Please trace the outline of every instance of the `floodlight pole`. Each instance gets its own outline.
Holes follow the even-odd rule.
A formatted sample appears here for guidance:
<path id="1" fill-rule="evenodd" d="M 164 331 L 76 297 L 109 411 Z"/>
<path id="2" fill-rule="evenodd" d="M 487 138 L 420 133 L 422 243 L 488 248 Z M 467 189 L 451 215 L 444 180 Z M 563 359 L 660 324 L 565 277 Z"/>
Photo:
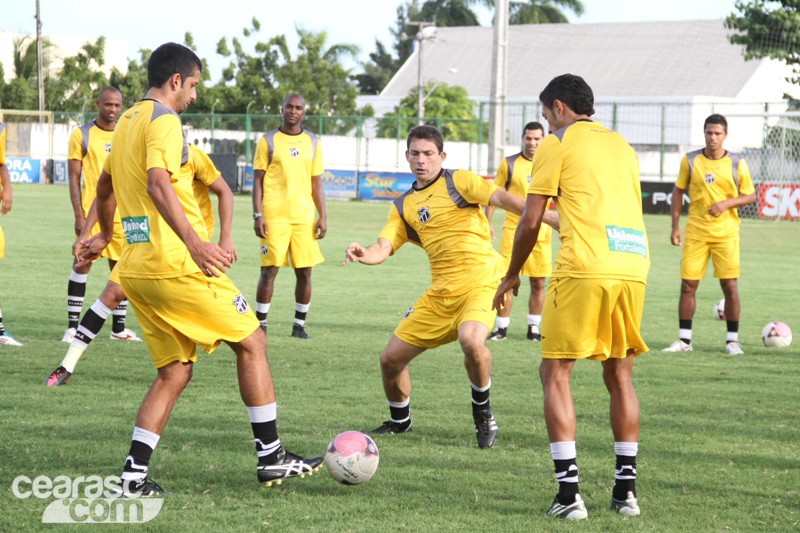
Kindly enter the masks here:
<path id="1" fill-rule="evenodd" d="M 418 26 L 419 30 L 414 37 L 418 44 L 418 68 L 417 87 L 418 91 L 417 100 L 417 111 L 418 125 L 424 125 L 425 112 L 424 108 L 425 102 L 423 68 L 423 43 L 425 39 L 431 39 L 434 37 L 425 37 L 423 34 L 423 28 L 430 26 L 434 26 L 435 22 L 417 21 L 408 21 L 405 25 L 414 26 Z"/>
<path id="2" fill-rule="evenodd" d="M 37 67 L 38 89 L 38 105 L 41 119 L 41 115 L 44 111 L 45 105 L 43 75 L 42 42 L 42 34 L 41 36 L 42 25 L 40 11 L 40 1 L 36 0 L 36 29 L 37 51 Z"/>
<path id="3" fill-rule="evenodd" d="M 505 133 L 505 104 L 507 93 L 508 32 L 509 8 L 509 0 L 495 0 L 496 10 L 494 24 L 494 31 L 492 65 L 492 76 L 490 102 L 488 170 L 492 174 L 497 168 L 504 155 Z"/>

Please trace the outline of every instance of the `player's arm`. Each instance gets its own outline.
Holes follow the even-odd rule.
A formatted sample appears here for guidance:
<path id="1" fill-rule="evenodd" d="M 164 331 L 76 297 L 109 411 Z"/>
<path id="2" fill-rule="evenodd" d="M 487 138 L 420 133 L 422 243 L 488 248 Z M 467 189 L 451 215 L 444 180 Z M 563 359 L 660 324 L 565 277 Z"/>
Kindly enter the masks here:
<path id="1" fill-rule="evenodd" d="M 489 199 L 489 206 L 495 208 L 500 208 L 518 215 L 522 214 L 525 208 L 525 202 L 521 199 L 511 194 L 505 190 L 498 188 L 491 195 Z"/>
<path id="2" fill-rule="evenodd" d="M 327 224 L 326 209 L 324 197 L 324 192 L 321 175 L 317 175 L 311 177 L 312 183 L 312 198 L 319 214 L 319 217 L 315 226 L 315 235 L 317 239 L 321 239 L 325 237 L 327 230 Z"/>
<path id="3" fill-rule="evenodd" d="M 359 262 L 364 264 L 373 265 L 379 264 L 386 260 L 392 253 L 392 246 L 389 240 L 385 238 L 379 237 L 377 242 L 367 247 L 364 247 L 355 242 L 352 243 L 346 248 L 344 265 L 350 262 Z"/>
<path id="4" fill-rule="evenodd" d="M 756 198 L 755 192 L 747 195 L 741 195 L 734 198 L 730 198 L 714 204 L 707 210 L 709 214 L 715 217 L 719 216 L 729 209 L 741 207 L 753 203 Z"/>
<path id="5" fill-rule="evenodd" d="M 254 170 L 254 176 L 252 192 L 252 197 L 253 213 L 262 213 L 263 206 L 263 182 L 266 171 L 264 170 Z M 267 225 L 263 215 L 254 220 L 254 228 L 256 236 L 262 238 L 266 238 L 267 234 Z"/>
<path id="6" fill-rule="evenodd" d="M 495 208 L 489 205 L 485 207 L 485 213 L 487 220 L 489 224 L 490 235 L 493 240 L 495 238 L 495 234 L 492 224 L 491 226 L 491 222 L 493 214 Z"/>
<path id="7" fill-rule="evenodd" d="M 0 184 L 2 187 L 2 191 L 0 191 L 0 213 L 3 215 L 7 214 L 11 209 L 12 205 L 12 189 L 9 172 L 6 163 L 0 163 Z"/>
<path id="8" fill-rule="evenodd" d="M 147 170 L 147 191 L 159 213 L 171 228 L 186 246 L 192 258 L 206 276 L 220 277 L 220 273 L 231 267 L 230 256 L 224 252 L 215 244 L 203 241 L 194 230 L 188 220 L 171 183 L 169 171 L 163 168 L 155 167 Z"/>
<path id="9" fill-rule="evenodd" d="M 680 246 L 682 242 L 680 226 L 680 216 L 682 208 L 683 195 L 685 190 L 675 186 L 672 191 L 671 204 L 671 216 L 672 222 L 671 243 L 676 246 Z"/>
<path id="10" fill-rule="evenodd" d="M 80 234 L 85 222 L 81 198 L 81 184 L 80 186 L 82 167 L 82 163 L 80 160 L 68 159 L 68 175 L 70 202 L 71 202 L 74 214 L 74 227 L 76 235 Z"/>
<path id="11" fill-rule="evenodd" d="M 100 227 L 100 232 L 87 240 L 78 240 L 80 252 L 76 257 L 77 261 L 75 267 L 81 267 L 98 258 L 113 237 L 114 215 L 116 208 L 116 202 L 111 175 L 104 169 L 99 176 L 96 191 L 96 195 L 93 205 Z M 85 230 L 91 231 L 92 226 L 83 225 Z"/>
<path id="12" fill-rule="evenodd" d="M 83 245 L 91 236 L 91 231 L 98 220 L 97 211 L 97 199 L 95 198 L 89 208 L 85 221 L 81 230 L 72 246 L 72 254 L 76 260 L 80 260 L 80 255 Z"/>
<path id="13" fill-rule="evenodd" d="M 220 225 L 220 234 L 218 242 L 219 247 L 231 256 L 232 261 L 236 261 L 238 258 L 231 236 L 231 232 L 234 204 L 234 198 L 230 188 L 220 174 L 215 181 L 208 185 L 208 189 L 216 195 L 218 199 L 218 210 Z"/>

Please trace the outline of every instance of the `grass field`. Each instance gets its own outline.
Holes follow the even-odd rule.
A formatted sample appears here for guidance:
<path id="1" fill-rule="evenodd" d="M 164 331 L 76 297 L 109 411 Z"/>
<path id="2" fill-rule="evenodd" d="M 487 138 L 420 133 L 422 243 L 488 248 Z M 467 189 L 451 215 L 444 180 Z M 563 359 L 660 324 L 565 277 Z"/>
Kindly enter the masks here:
<path id="1" fill-rule="evenodd" d="M 607 420 L 608 402 L 597 362 L 576 363 L 572 384 L 578 419 L 578 464 L 590 518 L 580 525 L 556 522 L 543 516 L 557 490 L 542 413 L 538 375 L 539 345 L 524 340 L 526 308 L 521 298 L 513 309 L 509 341 L 490 345 L 494 356 L 492 401 L 499 428 L 498 444 L 491 450 L 478 450 L 471 418 L 469 387 L 457 342 L 422 355 L 412 364 L 414 433 L 377 439 L 382 459 L 376 476 L 362 487 L 337 485 L 325 472 L 265 490 L 256 481 L 254 448 L 247 414 L 238 396 L 233 353 L 227 346 L 199 358 L 192 381 L 178 403 L 151 462 L 150 475 L 170 491 L 157 518 L 140 527 L 149 531 L 561 531 L 796 531 L 800 522 L 800 349 L 766 349 L 759 338 L 762 327 L 771 320 L 785 321 L 799 334 L 800 224 L 746 221 L 742 225 L 741 340 L 746 356 L 731 357 L 724 354 L 725 325 L 712 318 L 712 306 L 723 294 L 711 275 L 700 285 L 694 328 L 695 352 L 663 355 L 660 350 L 677 338 L 678 249 L 668 244 L 669 217 L 647 216 L 652 261 L 642 331 L 652 351 L 637 359 L 634 378 L 642 410 L 637 486 L 643 515 L 627 520 L 606 510 L 613 482 L 613 440 Z M 63 357 L 67 346 L 58 342 L 66 326 L 65 301 L 72 227 L 66 187 L 15 185 L 13 211 L 1 221 L 6 238 L 6 256 L 0 263 L 0 295 L 5 326 L 25 347 L 0 346 L 0 531 L 72 530 L 74 526 L 41 524 L 42 513 L 50 500 L 15 498 L 10 485 L 17 476 L 118 476 L 128 448 L 136 410 L 155 373 L 143 344 L 108 340 L 109 323 L 85 353 L 67 387 L 45 388 L 41 382 Z M 314 291 L 308 321 L 311 342 L 291 339 L 294 276 L 288 268 L 279 275 L 270 313 L 269 354 L 278 400 L 278 428 L 286 448 L 305 455 L 322 454 L 329 440 L 342 430 L 370 430 L 388 417 L 377 357 L 403 313 L 427 287 L 430 278 L 425 254 L 410 244 L 381 266 L 340 265 L 348 242 L 373 243 L 385 220 L 388 205 L 330 202 L 328 236 L 321 243 L 327 262 L 314 269 Z M 249 197 L 237 197 L 234 236 L 241 258 L 229 274 L 253 305 L 258 269 L 258 247 L 251 226 Z M 98 262 L 89 278 L 85 310 L 105 285 L 107 266 Z M 128 325 L 140 332 L 131 312 Z"/>

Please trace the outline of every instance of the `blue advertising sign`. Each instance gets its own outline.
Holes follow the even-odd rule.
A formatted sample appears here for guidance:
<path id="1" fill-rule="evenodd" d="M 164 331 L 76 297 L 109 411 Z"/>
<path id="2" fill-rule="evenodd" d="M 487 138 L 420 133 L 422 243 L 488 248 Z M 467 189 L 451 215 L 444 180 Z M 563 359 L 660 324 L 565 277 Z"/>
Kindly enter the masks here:
<path id="1" fill-rule="evenodd" d="M 410 173 L 388 172 L 365 172 L 359 176 L 359 183 L 358 198 L 362 200 L 393 200 L 401 195 L 409 189 L 415 181 L 414 175 Z"/>
<path id="2" fill-rule="evenodd" d="M 357 176 L 355 170 L 326 170 L 321 176 L 325 198 L 332 198 L 355 199 L 357 196 Z"/>
<path id="3" fill-rule="evenodd" d="M 40 170 L 41 168 L 39 159 L 7 157 L 6 163 L 9 173 L 11 182 L 16 183 L 40 183 Z"/>
<path id="4" fill-rule="evenodd" d="M 55 160 L 53 163 L 53 184 L 68 184 L 68 164 L 66 160 Z"/>
<path id="5" fill-rule="evenodd" d="M 254 172 L 253 165 L 245 165 L 244 170 L 244 177 L 243 190 L 248 191 L 252 190 L 253 184 L 253 180 Z"/>

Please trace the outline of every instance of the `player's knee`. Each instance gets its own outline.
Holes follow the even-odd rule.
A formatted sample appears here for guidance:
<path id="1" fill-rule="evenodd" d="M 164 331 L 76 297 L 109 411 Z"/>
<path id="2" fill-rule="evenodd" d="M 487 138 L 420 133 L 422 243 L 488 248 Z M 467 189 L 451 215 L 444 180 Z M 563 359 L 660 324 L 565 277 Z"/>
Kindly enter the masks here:
<path id="1" fill-rule="evenodd" d="M 126 298 L 121 286 L 115 283 L 109 283 L 99 297 L 100 301 L 109 309 L 113 310 Z"/>
<path id="2" fill-rule="evenodd" d="M 738 289 L 738 284 L 736 279 L 721 279 L 720 282 L 723 292 L 727 297 L 731 297 L 737 295 Z"/>
<path id="3" fill-rule="evenodd" d="M 694 295 L 698 286 L 698 282 L 694 280 L 687 280 L 683 279 L 681 282 L 681 293 L 687 295 Z"/>
<path id="4" fill-rule="evenodd" d="M 466 358 L 476 360 L 492 356 L 485 344 L 485 340 L 483 337 L 479 340 L 472 337 L 460 337 L 459 340 L 463 352 Z"/>
<path id="5" fill-rule="evenodd" d="M 399 366 L 398 362 L 392 351 L 388 347 L 382 351 L 379 358 L 381 369 L 386 370 L 396 368 Z"/>

